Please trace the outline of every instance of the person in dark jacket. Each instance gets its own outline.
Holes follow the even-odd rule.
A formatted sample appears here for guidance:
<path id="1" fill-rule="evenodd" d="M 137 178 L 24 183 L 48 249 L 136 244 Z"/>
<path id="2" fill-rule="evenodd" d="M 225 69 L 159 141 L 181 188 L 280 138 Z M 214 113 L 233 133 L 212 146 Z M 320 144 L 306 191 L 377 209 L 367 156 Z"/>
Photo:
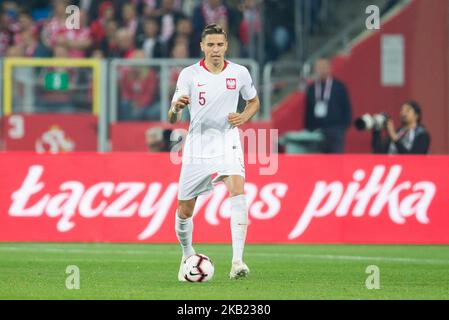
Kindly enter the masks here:
<path id="1" fill-rule="evenodd" d="M 315 65 L 315 70 L 317 77 L 314 83 L 308 86 L 306 93 L 306 105 L 305 128 L 310 131 L 320 129 L 324 135 L 325 139 L 323 146 L 323 153 L 329 153 L 340 154 L 344 152 L 344 147 L 346 131 L 351 124 L 352 114 L 352 109 L 349 94 L 345 84 L 332 76 L 330 62 L 326 59 L 318 59 Z"/>
<path id="2" fill-rule="evenodd" d="M 429 152 L 430 142 L 430 136 L 426 129 L 421 124 L 422 114 L 422 110 L 419 104 L 413 100 L 404 104 L 403 105 L 400 112 L 401 126 L 398 130 L 395 129 L 393 121 L 391 118 L 386 121 L 385 129 L 387 136 L 383 138 L 381 131 L 377 129 L 372 131 L 372 147 L 374 153 L 383 154 L 426 154 Z"/>

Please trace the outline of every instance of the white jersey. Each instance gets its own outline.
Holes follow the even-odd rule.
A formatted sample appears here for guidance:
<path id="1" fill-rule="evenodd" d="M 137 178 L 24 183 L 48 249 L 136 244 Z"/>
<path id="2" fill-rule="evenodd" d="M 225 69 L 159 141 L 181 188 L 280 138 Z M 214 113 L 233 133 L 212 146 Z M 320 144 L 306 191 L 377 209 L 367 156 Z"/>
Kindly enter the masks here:
<path id="1" fill-rule="evenodd" d="M 172 100 L 175 101 L 184 94 L 190 97 L 190 103 L 188 107 L 190 112 L 190 122 L 189 131 L 183 148 L 183 157 L 200 158 L 210 158 L 222 156 L 235 149 L 241 150 L 240 138 L 238 128 L 233 128 L 228 121 L 228 115 L 237 111 L 238 102 L 240 93 L 244 100 L 250 100 L 256 97 L 257 93 L 250 75 L 246 67 L 225 60 L 223 72 L 214 74 L 207 70 L 203 59 L 201 61 L 182 70 L 178 78 L 176 91 Z"/>

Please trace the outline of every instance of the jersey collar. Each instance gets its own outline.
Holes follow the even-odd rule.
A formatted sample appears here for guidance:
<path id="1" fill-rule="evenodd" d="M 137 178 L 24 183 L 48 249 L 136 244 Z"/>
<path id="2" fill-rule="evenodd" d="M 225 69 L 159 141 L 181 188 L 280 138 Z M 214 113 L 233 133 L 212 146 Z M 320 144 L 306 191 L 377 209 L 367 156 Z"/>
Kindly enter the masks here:
<path id="1" fill-rule="evenodd" d="M 200 66 L 204 68 L 206 71 L 211 72 L 207 67 L 205 63 L 205 59 L 202 59 L 200 62 Z M 223 70 L 222 68 L 221 72 L 223 72 L 225 70 L 228 65 L 229 64 L 227 60 L 224 60 Z"/>

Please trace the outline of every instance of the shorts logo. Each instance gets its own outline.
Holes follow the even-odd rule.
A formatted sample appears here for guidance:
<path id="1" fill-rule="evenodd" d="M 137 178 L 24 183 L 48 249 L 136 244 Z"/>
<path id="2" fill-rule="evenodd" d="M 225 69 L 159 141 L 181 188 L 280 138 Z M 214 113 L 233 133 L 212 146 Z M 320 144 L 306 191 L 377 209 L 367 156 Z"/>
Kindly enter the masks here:
<path id="1" fill-rule="evenodd" d="M 226 85 L 227 89 L 231 90 L 235 90 L 236 88 L 236 79 L 234 78 L 227 78 L 226 81 Z"/>

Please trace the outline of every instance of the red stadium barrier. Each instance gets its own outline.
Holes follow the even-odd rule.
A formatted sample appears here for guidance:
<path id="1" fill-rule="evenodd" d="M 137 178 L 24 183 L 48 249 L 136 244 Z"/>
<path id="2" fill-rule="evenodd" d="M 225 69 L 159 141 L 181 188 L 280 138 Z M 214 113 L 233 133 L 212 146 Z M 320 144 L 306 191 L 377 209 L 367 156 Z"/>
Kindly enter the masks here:
<path id="1" fill-rule="evenodd" d="M 48 152 L 57 153 L 62 152 L 85 151 L 97 151 L 97 124 L 98 120 L 96 116 L 89 114 L 13 114 L 2 119 L 2 124 L 1 129 L 4 141 L 4 150 L 11 151 L 25 151 Z"/>
<path id="2" fill-rule="evenodd" d="M 357 155 L 335 156 L 302 156 L 280 155 L 278 160 L 264 166 L 279 167 L 275 175 L 260 175 L 261 164 L 248 164 L 246 191 L 249 209 L 248 243 L 378 243 L 449 244 L 449 197 L 445 192 L 449 186 L 449 156 L 405 156 L 401 157 Z M 105 154 L 87 153 L 70 153 L 57 155 L 26 153 L 0 153 L 0 241 L 37 241 L 176 242 L 174 230 L 178 178 L 180 167 L 170 163 L 170 154 L 118 153 Z M 194 242 L 230 242 L 229 218 L 230 205 L 224 185 L 216 185 L 214 195 L 198 198 Z"/>

